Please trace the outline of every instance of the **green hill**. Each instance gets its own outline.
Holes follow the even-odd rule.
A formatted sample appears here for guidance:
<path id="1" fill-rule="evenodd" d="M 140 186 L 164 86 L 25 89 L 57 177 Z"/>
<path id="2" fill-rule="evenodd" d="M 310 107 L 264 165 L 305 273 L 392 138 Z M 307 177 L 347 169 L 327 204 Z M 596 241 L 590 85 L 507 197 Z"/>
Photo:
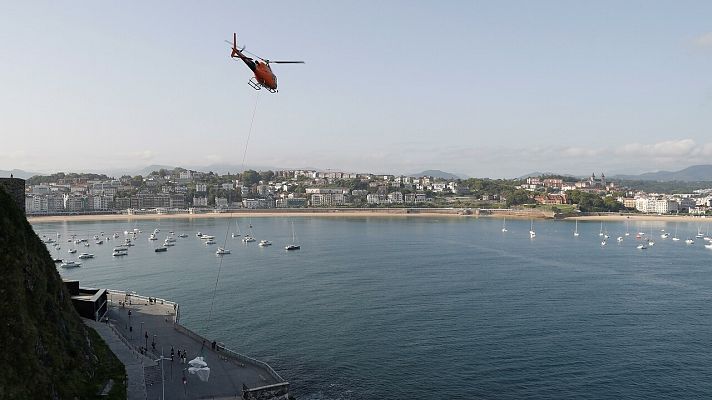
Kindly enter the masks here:
<path id="1" fill-rule="evenodd" d="M 0 189 L 0 364 L 2 368 L 0 375 L 0 399 L 79 399 L 94 398 L 111 376 L 116 381 L 109 398 L 125 398 L 124 368 L 96 333 L 84 325 L 72 305 L 70 297 L 45 246 L 35 233 L 22 212 L 5 192 Z"/>

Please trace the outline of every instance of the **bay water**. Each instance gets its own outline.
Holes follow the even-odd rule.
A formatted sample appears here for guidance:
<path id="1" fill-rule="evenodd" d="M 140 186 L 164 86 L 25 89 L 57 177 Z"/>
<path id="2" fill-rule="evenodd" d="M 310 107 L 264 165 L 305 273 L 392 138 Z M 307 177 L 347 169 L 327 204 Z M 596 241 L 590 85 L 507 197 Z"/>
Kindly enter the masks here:
<path id="1" fill-rule="evenodd" d="M 121 232 L 120 239 L 76 249 L 96 254 L 79 268 L 59 270 L 63 277 L 80 280 L 82 286 L 110 288 L 169 299 L 180 303 L 182 324 L 241 353 L 266 361 L 291 384 L 291 392 L 299 399 L 399 399 L 422 398 L 472 399 L 633 398 L 712 398 L 712 306 L 712 251 L 704 248 L 702 238 L 688 246 L 683 241 L 706 227 L 696 223 L 680 223 L 677 228 L 682 241 L 672 242 L 675 222 L 641 222 L 629 225 L 630 236 L 624 236 L 625 223 L 608 223 L 603 227 L 611 237 L 602 247 L 599 222 L 578 223 L 579 237 L 573 237 L 573 221 L 533 221 L 536 238 L 529 239 L 530 221 L 506 221 L 508 232 L 502 232 L 502 219 L 393 217 L 335 218 L 314 217 L 266 218 L 183 219 L 44 223 L 32 224 L 39 235 L 61 235 L 59 251 L 50 247 L 53 258 L 76 259 L 66 249 L 77 246 L 66 241 L 73 233 L 78 239 Z M 142 230 L 126 257 L 111 257 L 111 251 L 134 228 Z M 230 237 L 238 226 L 243 234 L 252 228 L 254 237 L 274 242 L 269 248 Z M 164 253 L 154 253 L 169 231 L 189 234 Z M 636 250 L 638 230 L 652 236 L 656 244 L 645 250 Z M 292 222 L 302 250 L 286 252 L 283 247 L 292 241 Z M 208 246 L 194 234 L 199 231 L 215 236 L 219 245 Z M 220 257 L 214 252 L 223 243 L 233 253 Z M 159 240 L 151 242 L 147 236 L 157 227 Z M 672 233 L 669 239 L 659 237 L 662 229 Z"/>

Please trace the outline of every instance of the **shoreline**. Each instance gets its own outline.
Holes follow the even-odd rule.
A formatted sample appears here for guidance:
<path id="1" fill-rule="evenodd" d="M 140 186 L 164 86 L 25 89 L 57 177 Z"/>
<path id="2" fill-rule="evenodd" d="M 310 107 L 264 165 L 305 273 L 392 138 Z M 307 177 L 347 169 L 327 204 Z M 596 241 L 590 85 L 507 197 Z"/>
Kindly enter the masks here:
<path id="1" fill-rule="evenodd" d="M 277 211 L 273 210 L 244 210 L 221 213 L 200 213 L 196 214 L 186 213 L 160 214 L 101 214 L 79 215 L 28 216 L 27 220 L 31 223 L 76 222 L 156 220 L 182 219 L 231 218 L 238 218 L 285 217 L 289 218 L 308 217 L 341 218 L 361 218 L 365 217 L 382 218 L 405 218 L 409 217 L 424 218 L 454 217 L 477 218 L 494 218 L 499 219 L 505 217 L 512 219 L 553 219 L 539 212 L 526 215 L 519 213 L 503 213 L 479 215 L 475 214 L 463 214 L 460 209 L 306 209 Z M 610 215 L 571 216 L 558 219 L 564 221 L 659 221 L 690 222 L 706 220 L 712 220 L 704 216 L 656 215 L 635 214 L 621 215 Z"/>
<path id="2" fill-rule="evenodd" d="M 408 209 L 324 209 L 303 209 L 298 211 L 294 210 L 285 211 L 265 210 L 244 210 L 220 213 L 199 213 L 195 214 L 187 213 L 155 214 L 97 214 L 75 215 L 27 216 L 27 220 L 31 223 L 62 222 L 100 221 L 122 221 L 145 220 L 226 218 L 292 217 L 324 217 L 328 218 L 341 217 L 431 217 L 452 217 L 475 216 L 461 214 L 458 209 L 438 209 L 426 210 L 420 209 L 416 210 Z"/>

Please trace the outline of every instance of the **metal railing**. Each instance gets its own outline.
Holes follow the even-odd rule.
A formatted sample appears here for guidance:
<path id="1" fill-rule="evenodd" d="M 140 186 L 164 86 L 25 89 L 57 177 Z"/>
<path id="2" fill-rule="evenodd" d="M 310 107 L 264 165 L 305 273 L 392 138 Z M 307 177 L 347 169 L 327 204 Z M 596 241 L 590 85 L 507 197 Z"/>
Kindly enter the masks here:
<path id="1" fill-rule="evenodd" d="M 283 378 L 266 363 L 234 351 L 221 345 L 218 351 L 227 357 L 242 364 L 247 363 L 265 369 L 270 375 L 274 379 L 278 382 L 282 383 L 286 382 Z M 174 328 L 179 331 L 192 338 L 199 341 L 204 341 L 208 343 L 213 343 L 206 338 L 179 324 L 179 320 L 180 308 L 178 303 L 161 298 L 151 297 L 155 301 L 161 304 L 172 305 L 174 308 Z M 125 298 L 134 299 L 148 303 L 150 298 L 132 292 L 128 293 L 120 290 L 106 289 L 109 295 L 116 295 Z M 124 339 L 122 335 L 119 332 L 119 336 Z M 113 303 L 113 298 L 109 301 Z M 112 326 L 114 330 L 116 329 Z"/>
<path id="2" fill-rule="evenodd" d="M 224 354 L 228 358 L 241 364 L 248 364 L 265 369 L 270 375 L 274 379 L 279 383 L 285 383 L 286 381 L 266 363 L 248 356 L 236 352 L 222 345 L 218 345 L 217 352 Z M 179 324 L 175 324 L 174 328 L 187 336 L 199 341 L 204 341 L 207 343 L 213 343 L 210 340 Z"/>

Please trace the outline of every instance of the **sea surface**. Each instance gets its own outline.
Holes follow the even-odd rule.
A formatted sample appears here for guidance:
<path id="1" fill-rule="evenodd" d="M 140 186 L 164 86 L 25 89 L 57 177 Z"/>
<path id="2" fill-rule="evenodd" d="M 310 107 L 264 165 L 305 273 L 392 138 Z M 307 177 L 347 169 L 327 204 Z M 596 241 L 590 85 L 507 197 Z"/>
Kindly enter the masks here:
<path id="1" fill-rule="evenodd" d="M 683 240 L 709 228 L 708 224 L 649 222 L 628 225 L 630 236 L 624 236 L 626 223 L 578 223 L 579 237 L 573 237 L 573 221 L 533 221 L 536 239 L 529 239 L 530 221 L 506 221 L 508 232 L 502 233 L 502 219 L 450 218 L 300 218 L 185 219 L 127 222 L 34 223 L 38 235 L 61 236 L 61 250 L 50 252 L 56 257 L 75 259 L 67 251 L 71 234 L 88 239 L 103 232 L 107 235 L 136 228 L 142 230 L 127 257 L 111 257 L 111 250 L 120 240 L 78 249 L 96 254 L 79 268 L 59 271 L 65 277 L 80 280 L 82 286 L 104 287 L 179 301 L 183 324 L 236 350 L 267 362 L 291 384 L 292 393 L 299 399 L 643 399 L 712 398 L 712 250 L 704 248 L 702 238 L 687 246 Z M 274 246 L 264 248 L 229 237 L 239 227 L 243 234 L 251 228 L 255 238 L 273 240 Z M 195 235 L 198 231 L 213 235 L 233 253 L 222 257 L 214 255 L 218 245 L 207 246 Z M 170 231 L 189 234 L 165 253 L 153 252 Z M 636 232 L 652 235 L 656 243 L 645 250 L 637 250 Z M 283 246 L 292 241 L 292 222 L 301 251 L 286 252 Z M 661 228 L 679 236 L 681 241 L 660 238 Z M 147 241 L 154 228 L 160 229 L 158 242 Z M 602 247 L 601 229 L 611 236 Z"/>

